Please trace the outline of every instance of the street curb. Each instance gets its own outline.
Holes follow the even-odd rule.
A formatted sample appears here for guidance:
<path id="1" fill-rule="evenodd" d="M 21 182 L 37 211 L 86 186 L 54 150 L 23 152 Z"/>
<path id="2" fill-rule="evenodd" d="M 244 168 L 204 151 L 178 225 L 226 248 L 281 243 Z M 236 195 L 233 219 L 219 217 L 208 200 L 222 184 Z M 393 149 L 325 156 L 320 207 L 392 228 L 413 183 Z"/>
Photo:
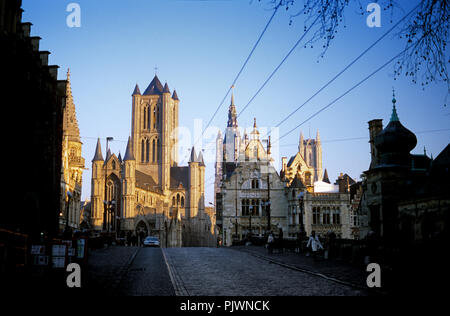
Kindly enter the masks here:
<path id="1" fill-rule="evenodd" d="M 121 285 L 127 274 L 130 267 L 134 261 L 137 255 L 141 249 L 139 246 L 127 262 L 122 268 L 120 272 L 120 276 L 118 280 L 116 282 L 115 292 L 117 293 L 120 291 Z"/>
<path id="2" fill-rule="evenodd" d="M 168 269 L 169 276 L 171 280 L 175 293 L 176 296 L 190 296 L 181 279 L 176 271 L 175 267 L 174 267 L 170 265 L 165 252 L 164 248 L 161 248 L 164 260 Z"/>
<path id="3" fill-rule="evenodd" d="M 289 269 L 305 273 L 312 275 L 340 284 L 355 288 L 375 294 L 382 295 L 387 295 L 387 293 L 382 291 L 369 288 L 350 282 L 330 277 L 321 273 L 301 268 L 281 262 L 269 257 L 263 255 L 257 254 L 251 251 L 239 249 L 230 248 L 236 251 L 244 252 L 252 256 L 262 259 L 271 263 L 279 265 Z"/>

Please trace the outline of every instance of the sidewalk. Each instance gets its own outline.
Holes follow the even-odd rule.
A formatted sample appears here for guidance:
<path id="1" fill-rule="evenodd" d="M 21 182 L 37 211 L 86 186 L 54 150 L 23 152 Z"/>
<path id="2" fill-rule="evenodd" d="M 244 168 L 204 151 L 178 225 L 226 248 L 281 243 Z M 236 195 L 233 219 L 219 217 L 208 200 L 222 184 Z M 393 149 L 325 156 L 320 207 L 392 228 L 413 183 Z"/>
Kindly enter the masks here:
<path id="1" fill-rule="evenodd" d="M 91 292 L 102 295 L 117 295 L 121 281 L 127 270 L 137 253 L 140 247 L 111 246 L 111 247 L 96 250 L 89 254 L 87 277 L 87 283 L 88 291 Z"/>
<path id="2" fill-rule="evenodd" d="M 308 257 L 303 254 L 295 253 L 287 250 L 283 253 L 279 253 L 279 249 L 275 249 L 273 254 L 268 254 L 268 250 L 264 247 L 260 246 L 233 246 L 231 249 L 248 253 L 272 262 L 301 270 L 305 272 L 315 274 L 327 278 L 332 279 L 357 286 L 362 288 L 367 289 L 366 280 L 368 274 L 363 267 L 359 267 L 343 262 L 335 260 L 325 260 L 320 258 L 315 261 L 312 257 Z"/>

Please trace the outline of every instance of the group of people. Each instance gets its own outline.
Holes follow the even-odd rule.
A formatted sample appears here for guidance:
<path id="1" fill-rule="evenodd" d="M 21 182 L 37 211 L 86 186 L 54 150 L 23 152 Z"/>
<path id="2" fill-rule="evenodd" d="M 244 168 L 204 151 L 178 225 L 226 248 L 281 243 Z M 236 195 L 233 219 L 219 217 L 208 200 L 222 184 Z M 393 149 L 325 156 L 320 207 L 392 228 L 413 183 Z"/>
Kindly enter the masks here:
<path id="1" fill-rule="evenodd" d="M 129 230 L 126 235 L 126 245 L 129 246 L 143 246 L 143 242 L 146 236 L 144 235 L 146 235 L 142 230 L 139 234 L 131 233 Z"/>
<path id="2" fill-rule="evenodd" d="M 306 247 L 312 254 L 313 258 L 316 259 L 317 253 L 321 250 L 325 250 L 319 238 L 313 230 L 309 236 L 308 241 Z M 280 229 L 277 241 L 274 236 L 272 230 L 268 236 L 267 243 L 268 253 L 273 255 L 273 249 L 276 247 L 280 249 L 280 252 L 283 252 L 283 232 L 281 228 Z M 304 231 L 298 233 L 297 238 L 297 248 L 300 253 L 302 246 L 304 237 L 306 237 L 306 233 Z"/>

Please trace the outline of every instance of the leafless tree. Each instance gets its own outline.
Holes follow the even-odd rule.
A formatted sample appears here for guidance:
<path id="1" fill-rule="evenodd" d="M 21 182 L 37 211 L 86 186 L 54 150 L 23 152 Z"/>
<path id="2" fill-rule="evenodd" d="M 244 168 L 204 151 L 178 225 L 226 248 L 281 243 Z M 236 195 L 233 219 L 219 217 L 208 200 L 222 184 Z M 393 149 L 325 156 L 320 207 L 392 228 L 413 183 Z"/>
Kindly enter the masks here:
<path id="1" fill-rule="evenodd" d="M 450 92 L 450 81 L 447 67 L 450 60 L 446 47 L 449 39 L 449 20 L 450 14 L 449 10 L 450 0 L 421 0 L 417 8 L 400 25 L 398 31 L 395 35 L 404 42 L 405 48 L 404 52 L 397 60 L 394 71 L 395 79 L 402 75 L 410 77 L 413 82 L 424 87 L 432 82 L 447 82 L 447 96 Z M 283 7 L 290 12 L 290 26 L 297 17 L 303 16 L 303 22 L 306 30 L 312 23 L 316 23 L 314 30 L 309 36 L 304 46 L 323 45 L 320 57 L 324 56 L 340 28 L 345 28 L 345 16 L 349 10 L 350 4 L 357 3 L 360 11 L 355 13 L 365 15 L 365 9 L 359 0 L 257 0 L 272 7 Z M 391 21 L 395 9 L 402 9 L 399 1 L 389 0 L 373 0 L 379 4 L 383 11 L 390 12 Z"/>

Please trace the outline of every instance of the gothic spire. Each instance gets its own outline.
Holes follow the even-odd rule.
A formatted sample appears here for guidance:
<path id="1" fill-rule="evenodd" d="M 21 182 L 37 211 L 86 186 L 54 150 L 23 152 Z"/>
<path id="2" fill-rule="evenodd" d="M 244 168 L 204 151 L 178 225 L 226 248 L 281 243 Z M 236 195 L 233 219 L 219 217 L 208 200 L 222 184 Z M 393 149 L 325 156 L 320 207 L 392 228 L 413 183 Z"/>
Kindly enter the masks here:
<path id="1" fill-rule="evenodd" d="M 134 156 L 132 152 L 131 141 L 131 137 L 129 137 L 126 149 L 126 152 L 123 160 L 125 161 L 134 160 L 135 160 Z"/>
<path id="2" fill-rule="evenodd" d="M 64 115 L 63 126 L 64 135 L 69 137 L 69 140 L 72 141 L 81 142 L 80 137 L 80 133 L 76 115 L 75 105 L 73 99 L 71 87 L 70 76 L 70 69 L 68 69 L 67 74 L 66 97 L 66 106 L 64 111 Z"/>
<path id="3" fill-rule="evenodd" d="M 330 182 L 328 174 L 327 169 L 325 169 L 324 174 L 322 181 L 330 184 L 332 183 Z"/>
<path id="4" fill-rule="evenodd" d="M 232 86 L 232 90 L 231 103 L 229 109 L 228 116 L 228 120 L 227 127 L 238 127 L 236 107 L 234 103 L 234 86 Z"/>
<path id="5" fill-rule="evenodd" d="M 195 147 L 193 147 L 191 151 L 191 154 L 189 162 L 199 162 L 197 161 L 198 159 L 195 151 Z"/>
<path id="6" fill-rule="evenodd" d="M 94 158 L 93 158 L 92 162 L 99 161 L 103 161 L 103 159 L 101 147 L 100 138 L 98 138 L 95 154 Z"/>
<path id="7" fill-rule="evenodd" d="M 203 155 L 202 151 L 201 150 L 197 158 L 198 163 L 199 161 L 199 166 L 205 166 Z"/>
<path id="8" fill-rule="evenodd" d="M 132 95 L 134 96 L 135 95 L 141 95 L 141 94 L 138 84 L 136 84 L 134 91 Z"/>
<path id="9" fill-rule="evenodd" d="M 167 83 L 167 81 L 164 86 L 163 93 L 169 93 L 170 94 L 171 93 Z"/>
<path id="10" fill-rule="evenodd" d="M 173 100 L 179 100 L 178 96 L 176 92 L 176 90 L 174 90 L 172 97 Z"/>

